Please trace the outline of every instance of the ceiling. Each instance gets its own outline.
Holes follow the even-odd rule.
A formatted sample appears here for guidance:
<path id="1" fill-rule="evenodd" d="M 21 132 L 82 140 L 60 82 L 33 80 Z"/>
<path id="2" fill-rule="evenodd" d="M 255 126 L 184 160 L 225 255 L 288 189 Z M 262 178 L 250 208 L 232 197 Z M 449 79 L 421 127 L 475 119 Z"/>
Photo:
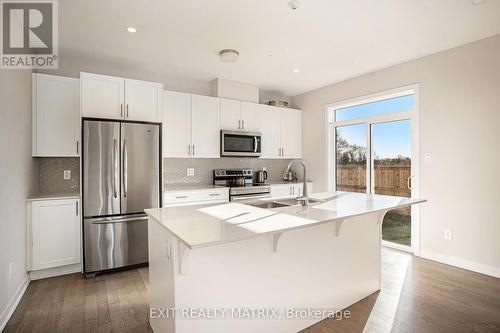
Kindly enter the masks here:
<path id="1" fill-rule="evenodd" d="M 294 11 L 288 5 L 288 0 L 133 0 L 59 0 L 60 56 L 80 55 L 97 59 L 108 59 L 153 72 L 207 81 L 219 77 L 259 85 L 262 89 L 279 91 L 292 96 L 333 83 L 500 33 L 500 0 L 486 0 L 480 5 L 473 5 L 471 0 L 303 0 L 300 8 Z M 239 49 L 240 59 L 235 63 L 222 63 L 217 53 L 224 48 Z M 125 32 L 125 26 L 136 26 L 137 33 Z M 294 73 L 293 69 L 300 69 L 300 73 Z"/>

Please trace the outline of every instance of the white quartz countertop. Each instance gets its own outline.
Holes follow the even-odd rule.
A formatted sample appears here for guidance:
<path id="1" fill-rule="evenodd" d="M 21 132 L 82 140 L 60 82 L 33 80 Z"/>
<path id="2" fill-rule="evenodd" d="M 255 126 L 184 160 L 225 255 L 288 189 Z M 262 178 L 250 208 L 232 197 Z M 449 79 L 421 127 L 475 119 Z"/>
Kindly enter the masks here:
<path id="1" fill-rule="evenodd" d="M 174 184 L 172 185 L 166 185 L 163 192 L 165 193 L 183 191 L 189 191 L 206 190 L 221 189 L 225 189 L 225 188 L 229 189 L 229 187 L 221 186 L 217 185 L 197 184 Z"/>
<path id="2" fill-rule="evenodd" d="M 149 217 L 161 224 L 180 240 L 189 249 L 215 245 L 259 237 L 269 234 L 274 234 L 327 222 L 344 220 L 347 218 L 372 213 L 381 212 L 423 202 L 427 200 L 378 195 L 370 195 L 362 193 L 337 192 L 335 193 L 321 193 L 311 194 L 309 198 L 323 201 L 312 203 L 308 207 L 296 206 L 289 206 L 271 209 L 258 208 L 241 202 L 232 202 L 221 204 L 215 204 L 178 207 L 158 208 L 145 210 Z M 274 201 L 271 199 L 263 199 L 258 202 Z"/>
<path id="3" fill-rule="evenodd" d="M 25 200 L 29 201 L 48 200 L 52 200 L 71 199 L 80 198 L 80 193 L 76 192 L 72 193 L 65 193 L 45 194 L 36 194 L 32 195 Z"/>

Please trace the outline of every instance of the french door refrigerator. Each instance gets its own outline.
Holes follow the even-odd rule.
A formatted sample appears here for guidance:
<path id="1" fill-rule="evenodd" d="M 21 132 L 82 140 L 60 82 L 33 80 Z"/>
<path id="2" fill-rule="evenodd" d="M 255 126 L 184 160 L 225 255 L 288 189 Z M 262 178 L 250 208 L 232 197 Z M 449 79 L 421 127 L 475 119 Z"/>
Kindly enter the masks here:
<path id="1" fill-rule="evenodd" d="M 84 265 L 85 273 L 89 274 L 104 270 L 139 264 L 148 262 L 147 218 L 143 209 L 159 207 L 160 195 L 160 125 L 156 124 L 84 119 L 82 128 L 83 176 L 83 203 Z"/>

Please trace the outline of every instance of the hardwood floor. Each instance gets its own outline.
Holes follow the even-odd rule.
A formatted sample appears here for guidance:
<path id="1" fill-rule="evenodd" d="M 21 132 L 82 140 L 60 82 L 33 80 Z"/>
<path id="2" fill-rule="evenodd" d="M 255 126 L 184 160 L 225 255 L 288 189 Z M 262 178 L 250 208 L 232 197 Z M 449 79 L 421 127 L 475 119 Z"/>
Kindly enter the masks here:
<path id="1" fill-rule="evenodd" d="M 349 307 L 351 318 L 340 320 L 334 318 L 326 319 L 302 331 L 306 333 L 353 332 L 500 332 L 500 279 L 495 278 L 437 263 L 392 250 L 384 249 L 382 255 L 383 274 L 381 291 L 373 294 Z M 84 279 L 80 274 L 75 274 L 31 282 L 19 305 L 5 328 L 5 332 L 152 332 L 148 322 L 149 311 L 148 304 L 148 268 L 140 268 L 131 270 L 98 276 L 94 279 Z"/>

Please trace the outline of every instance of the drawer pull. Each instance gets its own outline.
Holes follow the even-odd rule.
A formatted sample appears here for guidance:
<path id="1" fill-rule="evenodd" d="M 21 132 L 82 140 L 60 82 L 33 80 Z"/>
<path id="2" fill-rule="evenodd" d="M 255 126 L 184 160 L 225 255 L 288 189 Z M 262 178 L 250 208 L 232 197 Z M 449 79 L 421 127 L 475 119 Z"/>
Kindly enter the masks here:
<path id="1" fill-rule="evenodd" d="M 176 199 L 184 199 L 188 198 L 188 196 L 176 196 Z"/>
<path id="2" fill-rule="evenodd" d="M 220 193 L 212 193 L 210 194 L 208 195 L 210 196 L 220 196 Z"/>

